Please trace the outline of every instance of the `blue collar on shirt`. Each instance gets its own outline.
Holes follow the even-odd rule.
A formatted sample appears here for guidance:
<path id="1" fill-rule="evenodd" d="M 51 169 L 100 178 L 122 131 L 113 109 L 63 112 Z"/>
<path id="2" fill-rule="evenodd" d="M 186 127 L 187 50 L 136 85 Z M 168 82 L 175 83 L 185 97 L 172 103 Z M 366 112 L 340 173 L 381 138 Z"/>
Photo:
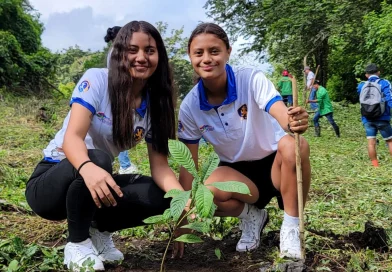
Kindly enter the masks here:
<path id="1" fill-rule="evenodd" d="M 200 106 L 200 110 L 207 111 L 220 106 L 229 104 L 233 102 L 237 99 L 237 94 L 235 78 L 234 73 L 230 65 L 226 64 L 227 84 L 227 95 L 225 99 L 222 103 L 222 104 L 217 106 L 213 106 L 208 103 L 207 98 L 205 93 L 205 89 L 202 80 L 199 80 L 198 85 L 199 96 Z"/>
<path id="2" fill-rule="evenodd" d="M 144 96 L 142 101 L 140 105 L 140 106 L 136 111 L 143 119 L 147 110 L 147 103 L 149 99 L 148 91 L 145 97 Z"/>

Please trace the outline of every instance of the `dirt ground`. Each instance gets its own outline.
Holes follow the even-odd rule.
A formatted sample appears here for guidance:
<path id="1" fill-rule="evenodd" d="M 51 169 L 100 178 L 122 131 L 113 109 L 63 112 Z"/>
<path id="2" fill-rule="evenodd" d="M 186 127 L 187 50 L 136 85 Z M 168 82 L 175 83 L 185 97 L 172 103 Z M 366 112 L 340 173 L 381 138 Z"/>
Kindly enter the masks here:
<path id="1" fill-rule="evenodd" d="M 261 266 L 266 271 L 277 271 L 272 269 L 279 242 L 279 230 L 273 231 L 263 234 L 259 250 L 249 253 L 239 253 L 234 250 L 240 234 L 235 228 L 229 236 L 220 241 L 204 237 L 204 243 L 186 245 L 186 253 L 182 259 L 174 259 L 168 258 L 165 267 L 167 272 L 194 271 L 201 272 L 224 271 L 238 272 L 243 271 L 260 271 Z M 66 225 L 62 222 L 56 223 L 50 222 L 30 214 L 26 214 L 11 209 L 7 211 L 3 209 L 0 215 L 0 224 L 2 228 L 0 238 L 7 238 L 11 233 L 20 237 L 25 241 L 34 242 L 48 246 L 57 246 L 65 244 Z M 125 255 L 125 260 L 120 265 L 105 265 L 106 271 L 117 272 L 151 272 L 159 271 L 162 258 L 166 245 L 166 241 L 151 241 L 147 239 L 136 239 L 114 236 L 115 243 Z M 365 233 L 355 232 L 347 236 L 337 235 L 333 233 L 325 233 L 312 230 L 306 230 L 314 235 L 327 238 L 331 242 L 327 246 L 338 250 L 357 249 L 370 248 L 382 252 L 388 250 L 384 240 L 385 231 L 366 223 Z M 314 271 L 325 257 L 317 252 L 307 251 L 306 264 L 307 269 L 294 270 L 284 269 L 284 271 Z M 350 259 L 343 254 L 339 260 L 331 260 L 328 266 L 332 271 L 346 271 L 345 265 Z M 218 247 L 222 254 L 221 259 L 216 258 L 215 251 Z M 171 257 L 171 248 L 167 255 Z"/>

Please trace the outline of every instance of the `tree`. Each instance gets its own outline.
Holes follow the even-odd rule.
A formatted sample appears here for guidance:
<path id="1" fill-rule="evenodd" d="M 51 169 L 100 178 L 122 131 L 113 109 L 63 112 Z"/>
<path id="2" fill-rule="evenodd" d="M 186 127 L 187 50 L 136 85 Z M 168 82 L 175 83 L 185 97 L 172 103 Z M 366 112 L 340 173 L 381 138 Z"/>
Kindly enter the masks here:
<path id="1" fill-rule="evenodd" d="M 106 57 L 109 46 L 106 46 L 103 51 L 99 51 L 93 52 L 90 50 L 84 51 L 77 45 L 69 47 L 68 49 L 63 49 L 59 54 L 57 65 L 58 67 L 57 80 L 58 78 L 59 83 L 66 84 L 72 82 L 77 83 L 87 69 L 94 68 L 101 68 L 106 67 Z"/>
<path id="2" fill-rule="evenodd" d="M 0 88 L 4 87 L 14 90 L 34 92 L 36 93 L 42 91 L 46 86 L 50 85 L 49 80 L 53 78 L 55 71 L 56 56 L 42 46 L 40 37 L 44 28 L 39 21 L 39 15 L 33 12 L 33 9 L 27 0 L 2 0 L 0 4 Z"/>
<path id="3" fill-rule="evenodd" d="M 170 36 L 166 36 L 168 23 L 156 22 L 157 28 L 163 37 L 165 45 L 173 72 L 174 83 L 178 93 L 180 99 L 184 98 L 187 93 L 191 90 L 194 85 L 193 78 L 193 69 L 190 62 L 184 58 L 187 56 L 187 37 L 182 37 L 183 31 L 183 27 L 178 30 L 171 30 Z"/>
<path id="4" fill-rule="evenodd" d="M 352 91 L 356 84 L 354 68 L 359 58 L 364 58 L 361 51 L 366 38 L 361 18 L 371 12 L 378 15 L 381 10 L 382 0 L 373 1 L 367 0 L 352 1 L 348 0 L 313 0 L 305 2 L 290 0 L 269 0 L 265 1 L 253 0 L 236 1 L 232 0 L 208 0 L 205 6 L 208 11 L 208 15 L 224 25 L 231 36 L 235 38 L 240 34 L 248 39 L 252 38 L 244 52 L 266 52 L 270 63 L 283 65 L 288 68 L 298 77 L 301 73 L 303 67 L 302 60 L 304 55 L 308 54 L 308 64 L 313 67 L 321 66 L 319 78 L 324 86 L 327 82 L 328 77 L 334 76 L 334 80 L 344 81 L 340 85 L 346 92 L 344 96 L 340 96 L 339 99 L 357 100 L 356 93 Z M 336 93 L 341 93 L 343 90 L 332 90 Z M 340 84 L 332 84 L 336 87 Z"/>
<path id="5" fill-rule="evenodd" d="M 392 79 L 392 69 L 391 65 L 392 61 L 392 34 L 390 28 L 392 21 L 392 4 L 388 4 L 384 2 L 380 13 L 373 11 L 364 16 L 364 24 L 366 31 L 364 42 L 364 50 L 366 53 L 367 58 L 364 58 L 357 63 L 357 71 L 362 72 L 365 64 L 372 62 L 377 63 L 382 68 L 383 76 L 388 77 Z"/>

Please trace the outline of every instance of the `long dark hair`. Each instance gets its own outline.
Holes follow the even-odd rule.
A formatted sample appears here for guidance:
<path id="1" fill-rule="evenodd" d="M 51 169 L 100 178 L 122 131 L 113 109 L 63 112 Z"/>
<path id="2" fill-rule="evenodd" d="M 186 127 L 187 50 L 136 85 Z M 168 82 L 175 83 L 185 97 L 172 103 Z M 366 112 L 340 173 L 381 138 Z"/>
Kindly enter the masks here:
<path id="1" fill-rule="evenodd" d="M 133 136 L 133 118 L 134 112 L 132 108 L 135 98 L 132 88 L 133 79 L 129 71 L 130 64 L 127 55 L 130 42 L 134 32 L 140 32 L 145 33 L 154 39 L 157 45 L 158 57 L 158 64 L 154 73 L 148 78 L 142 94 L 144 99 L 148 97 L 147 115 L 150 119 L 151 125 L 151 132 L 153 149 L 166 155 L 168 154 L 168 139 L 175 139 L 175 133 L 174 99 L 174 93 L 172 85 L 172 78 L 166 50 L 161 36 L 156 28 L 148 22 L 142 21 L 132 21 L 121 28 L 114 42 L 110 62 L 108 88 L 113 119 L 113 143 L 122 148 L 126 149 L 135 146 L 136 142 Z"/>
<path id="2" fill-rule="evenodd" d="M 113 41 L 116 37 L 121 28 L 120 26 L 115 26 L 111 28 L 109 28 L 108 27 L 107 32 L 104 38 L 105 42 L 107 43 Z"/>
<path id="3" fill-rule="evenodd" d="M 193 30 L 190 37 L 188 41 L 188 51 L 189 53 L 191 43 L 195 37 L 201 34 L 212 34 L 223 41 L 226 45 L 226 49 L 230 49 L 230 45 L 228 37 L 225 31 L 218 25 L 214 23 L 201 23 Z"/>

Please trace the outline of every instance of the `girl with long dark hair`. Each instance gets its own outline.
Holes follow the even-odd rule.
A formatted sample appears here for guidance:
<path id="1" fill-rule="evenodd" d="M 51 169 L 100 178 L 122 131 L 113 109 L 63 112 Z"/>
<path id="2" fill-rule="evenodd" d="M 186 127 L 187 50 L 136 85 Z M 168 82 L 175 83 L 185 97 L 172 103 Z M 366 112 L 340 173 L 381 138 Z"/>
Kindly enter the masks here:
<path id="1" fill-rule="evenodd" d="M 139 171 L 137 167 L 134 163 L 132 163 L 129 157 L 128 150 L 123 150 L 125 151 L 120 152 L 118 156 L 118 160 L 120 165 L 120 168 L 118 172 L 120 174 L 129 174 L 138 173 Z M 113 43 L 113 42 L 121 28 L 120 26 L 115 26 L 107 29 L 107 32 L 104 38 L 104 41 L 108 43 Z M 108 51 L 107 58 L 107 67 L 111 66 L 110 65 L 110 59 L 113 49 L 111 46 Z"/>
<path id="2" fill-rule="evenodd" d="M 156 28 L 144 21 L 133 21 L 121 28 L 113 44 L 109 69 L 90 69 L 82 76 L 73 93 L 70 103 L 71 109 L 64 121 L 62 128 L 43 151 L 45 157 L 37 166 L 27 184 L 26 198 L 33 211 L 41 217 L 51 220 L 68 220 L 69 237 L 64 252 L 64 263 L 70 268 L 73 264 L 80 267 L 88 259 L 92 260 L 94 270 L 104 270 L 103 261 L 121 261 L 124 255 L 115 247 L 111 238 L 111 232 L 140 225 L 146 217 L 162 213 L 169 205 L 169 200 L 163 198 L 164 193 L 172 189 L 183 189 L 168 165 L 168 139 L 175 138 L 174 95 L 167 54 L 162 38 Z M 133 147 L 143 139 L 147 142 L 152 177 L 130 174 L 112 175 L 112 160 L 122 151 Z"/>

